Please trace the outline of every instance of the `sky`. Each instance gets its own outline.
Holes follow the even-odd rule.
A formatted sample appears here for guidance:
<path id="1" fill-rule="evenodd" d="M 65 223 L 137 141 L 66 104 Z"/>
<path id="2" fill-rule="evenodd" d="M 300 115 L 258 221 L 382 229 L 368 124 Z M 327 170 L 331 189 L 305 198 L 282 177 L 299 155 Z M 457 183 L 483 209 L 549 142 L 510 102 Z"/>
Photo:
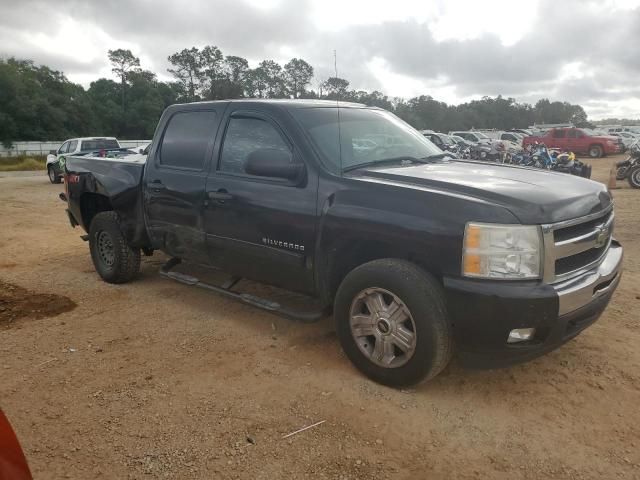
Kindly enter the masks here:
<path id="1" fill-rule="evenodd" d="M 313 87 L 334 73 L 333 50 L 337 52 L 338 76 L 348 79 L 353 89 L 380 90 L 389 96 L 410 97 L 425 94 L 454 105 L 484 96 L 514 97 L 521 102 L 535 103 L 541 97 L 581 104 L 591 119 L 614 117 L 640 118 L 640 0 L 189 0 L 0 0 L 0 56 L 26 58 L 64 72 L 71 81 L 88 86 L 93 79 L 112 76 L 106 50 L 126 47 L 139 57 L 143 68 L 154 71 L 162 79 L 169 80 L 167 56 L 190 46 L 216 45 L 226 54 L 246 57 L 254 67 L 262 59 L 273 59 L 283 64 L 293 57 L 304 58 L 316 68 Z"/>

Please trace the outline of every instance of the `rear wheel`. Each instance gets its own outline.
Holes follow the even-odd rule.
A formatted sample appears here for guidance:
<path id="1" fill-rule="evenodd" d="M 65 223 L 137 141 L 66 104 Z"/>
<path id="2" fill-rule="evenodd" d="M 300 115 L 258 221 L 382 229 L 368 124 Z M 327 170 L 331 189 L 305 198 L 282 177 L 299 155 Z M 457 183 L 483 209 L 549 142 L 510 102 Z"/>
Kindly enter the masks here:
<path id="1" fill-rule="evenodd" d="M 53 166 L 49 166 L 48 169 L 48 175 L 49 179 L 52 184 L 57 184 L 61 183 L 61 180 L 59 175 L 55 172 L 55 168 Z"/>
<path id="2" fill-rule="evenodd" d="M 603 150 L 601 146 L 599 145 L 593 145 L 589 147 L 589 156 L 592 158 L 599 158 L 603 156 Z"/>
<path id="3" fill-rule="evenodd" d="M 92 220 L 89 234 L 90 252 L 96 270 L 103 280 L 109 283 L 125 283 L 133 279 L 138 274 L 140 266 L 140 250 L 129 246 L 120 228 L 117 214 L 112 211 L 98 213 Z"/>
<path id="4" fill-rule="evenodd" d="M 445 308 L 444 295 L 440 286 L 434 278 L 414 264 L 393 258 L 373 261 L 356 268 L 345 277 L 337 292 L 334 309 L 339 339 L 346 354 L 356 367 L 373 380 L 389 386 L 411 385 L 434 377 L 444 369 L 450 360 L 452 349 L 452 335 Z"/>
<path id="5" fill-rule="evenodd" d="M 637 166 L 632 169 L 628 174 L 627 178 L 628 178 L 629 185 L 633 188 L 640 188 L 640 166 Z"/>

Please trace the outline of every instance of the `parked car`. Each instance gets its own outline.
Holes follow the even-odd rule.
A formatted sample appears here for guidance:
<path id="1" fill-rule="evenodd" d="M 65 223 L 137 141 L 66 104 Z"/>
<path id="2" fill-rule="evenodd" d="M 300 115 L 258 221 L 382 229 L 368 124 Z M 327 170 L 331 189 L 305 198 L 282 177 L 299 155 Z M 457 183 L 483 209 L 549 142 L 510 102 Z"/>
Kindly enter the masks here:
<path id="1" fill-rule="evenodd" d="M 474 145 L 474 143 L 467 140 L 459 136 L 455 135 L 449 135 L 450 138 L 460 146 L 464 148 L 468 148 Z"/>
<path id="2" fill-rule="evenodd" d="M 544 143 L 547 147 L 560 149 L 564 151 L 571 151 L 581 154 L 587 154 L 593 158 L 598 158 L 610 154 L 615 154 L 624 151 L 624 147 L 620 140 L 616 137 L 608 135 L 602 135 L 585 128 L 579 128 L 570 127 L 566 128 L 556 128 L 548 130 L 543 136 L 532 136 L 526 137 L 523 141 L 523 146 L 539 143 Z"/>
<path id="3" fill-rule="evenodd" d="M 534 133 L 530 130 L 526 129 L 511 129 L 507 131 L 521 134 L 524 138 L 526 136 L 530 136 Z"/>
<path id="4" fill-rule="evenodd" d="M 382 109 L 356 104 L 302 100 L 235 100 L 172 105 L 161 116 L 146 163 L 72 155 L 66 162 L 65 200 L 70 224 L 84 228 L 94 266 L 104 281 L 117 284 L 131 281 L 139 272 L 141 251 L 150 256 L 157 249 L 172 257 L 159 272 L 165 277 L 222 294 L 263 309 L 305 321 L 318 320 L 333 310 L 339 341 L 352 363 L 373 380 L 388 385 L 408 385 L 436 376 L 447 364 L 455 347 L 463 363 L 488 367 L 523 362 L 561 346 L 595 321 L 604 310 L 621 277 L 622 247 L 613 237 L 613 200 L 604 184 L 564 174 L 504 165 L 450 159 L 411 126 Z M 260 298 L 234 288 L 239 278 L 249 278 L 315 297 L 320 307 L 296 312 L 271 299 Z M 230 273 L 230 280 L 218 286 L 173 269 L 182 262 L 211 265 Z M 355 151 L 353 138 L 377 138 L 379 132 L 386 132 L 379 149 Z"/>
<path id="5" fill-rule="evenodd" d="M 506 142 L 507 147 L 512 150 L 520 148 L 522 145 L 523 135 L 515 132 L 495 131 L 486 131 L 482 133 L 484 133 L 493 141 L 501 141 Z"/>
<path id="6" fill-rule="evenodd" d="M 448 149 L 456 146 L 456 142 L 447 135 L 446 134 L 433 132 L 429 133 L 425 133 L 421 132 L 427 138 L 439 148 L 444 151 L 448 150 Z"/>
<path id="7" fill-rule="evenodd" d="M 640 140 L 640 134 L 636 134 L 631 132 L 617 132 L 612 134 L 613 135 L 619 137 L 627 150 L 639 140 Z"/>
<path id="8" fill-rule="evenodd" d="M 455 131 L 453 132 L 449 132 L 449 135 L 455 135 L 463 138 L 466 140 L 471 142 L 475 144 L 482 143 L 489 143 L 491 140 L 491 138 L 485 134 L 481 132 L 475 131 Z"/>
<path id="9" fill-rule="evenodd" d="M 603 127 L 599 127 L 605 130 L 609 133 L 617 133 L 624 132 L 631 133 L 636 135 L 640 135 L 640 126 L 618 126 L 614 127 L 608 128 Z"/>
<path id="10" fill-rule="evenodd" d="M 112 137 L 87 137 L 85 138 L 76 138 L 67 140 L 56 150 L 51 150 L 47 157 L 46 164 L 47 172 L 51 183 L 60 183 L 62 178 L 63 170 L 61 163 L 67 157 L 71 155 L 76 155 L 83 152 L 90 152 L 105 149 L 121 148 L 117 139 Z"/>
<path id="11" fill-rule="evenodd" d="M 521 134 L 517 132 L 501 132 L 499 139 L 505 141 L 511 142 L 511 143 L 516 145 L 521 146 L 524 138 L 524 135 Z"/>

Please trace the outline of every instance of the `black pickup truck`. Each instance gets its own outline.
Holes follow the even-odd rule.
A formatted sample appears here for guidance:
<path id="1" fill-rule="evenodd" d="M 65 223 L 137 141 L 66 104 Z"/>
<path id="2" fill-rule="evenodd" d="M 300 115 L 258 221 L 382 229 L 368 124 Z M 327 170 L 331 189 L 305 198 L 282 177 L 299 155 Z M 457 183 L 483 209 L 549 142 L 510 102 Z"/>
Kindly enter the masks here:
<path id="1" fill-rule="evenodd" d="M 308 321 L 322 317 L 320 311 L 293 312 L 273 301 L 234 291 L 233 280 L 217 287 L 171 269 L 178 263 L 212 265 L 237 278 L 247 278 L 315 297 L 323 312 L 333 311 L 340 343 L 350 360 L 369 377 L 387 385 L 408 385 L 436 376 L 447 364 L 455 348 L 464 364 L 492 367 L 528 360 L 558 347 L 592 324 L 604 310 L 621 277 L 622 247 L 613 237 L 613 199 L 602 183 L 536 169 L 450 159 L 414 129 L 387 111 L 356 104 L 301 100 L 236 100 L 173 105 L 162 114 L 147 159 L 69 157 L 66 164 L 66 194 L 70 223 L 84 228 L 96 270 L 106 282 L 121 283 L 133 279 L 140 268 L 140 255 L 160 250 L 172 257 L 160 273 L 185 283 L 220 291 L 254 305 Z"/>

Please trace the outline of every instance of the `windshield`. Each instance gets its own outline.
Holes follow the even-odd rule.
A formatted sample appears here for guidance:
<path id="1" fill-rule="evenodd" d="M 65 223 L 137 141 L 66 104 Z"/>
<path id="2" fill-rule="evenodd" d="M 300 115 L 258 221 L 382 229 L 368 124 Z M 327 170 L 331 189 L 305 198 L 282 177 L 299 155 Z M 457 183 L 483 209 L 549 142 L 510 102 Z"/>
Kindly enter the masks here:
<path id="1" fill-rule="evenodd" d="M 483 139 L 489 139 L 490 137 L 480 132 L 473 132 L 478 138 Z"/>
<path id="2" fill-rule="evenodd" d="M 120 148 L 120 147 L 116 139 L 94 139 L 90 140 L 83 140 L 81 144 L 81 151 L 93 150 L 110 149 L 116 149 Z"/>
<path id="3" fill-rule="evenodd" d="M 420 159 L 434 155 L 442 154 L 441 150 L 419 132 L 389 112 L 377 109 L 359 108 L 316 107 L 310 108 L 292 109 L 291 113 L 305 128 L 329 169 L 334 172 L 339 173 L 354 166 L 386 161 L 397 158 L 410 157 Z M 338 130 L 338 110 L 340 123 Z"/>

